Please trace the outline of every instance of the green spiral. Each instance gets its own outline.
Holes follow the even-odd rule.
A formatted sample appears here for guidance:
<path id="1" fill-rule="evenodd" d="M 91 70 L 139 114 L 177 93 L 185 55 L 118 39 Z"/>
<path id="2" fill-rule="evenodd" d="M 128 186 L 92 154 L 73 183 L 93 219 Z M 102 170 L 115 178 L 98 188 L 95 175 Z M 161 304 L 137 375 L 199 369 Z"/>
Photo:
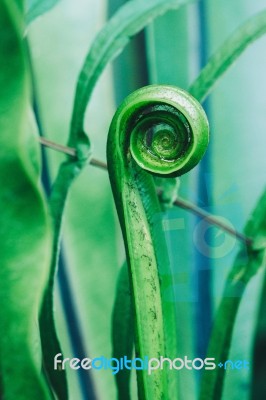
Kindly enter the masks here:
<path id="1" fill-rule="evenodd" d="M 170 86 L 158 86 L 152 85 L 138 90 L 132 94 L 125 100 L 117 111 L 117 115 L 119 115 L 121 124 L 124 128 L 121 132 L 127 132 L 131 139 L 126 141 L 132 155 L 137 164 L 146 170 L 156 174 L 175 176 L 181 175 L 193 168 L 202 158 L 208 145 L 209 139 L 209 129 L 207 117 L 202 107 L 193 97 L 183 90 Z M 132 113 L 129 116 L 129 107 Z M 114 120 L 116 125 L 117 120 L 115 116 Z"/>
<path id="2" fill-rule="evenodd" d="M 137 163 L 145 169 L 155 173 L 159 170 L 163 173 L 169 174 L 169 170 L 173 169 L 174 173 L 176 172 L 176 165 L 185 157 L 193 142 L 190 127 L 184 115 L 171 106 L 158 104 L 144 109 L 131 134 L 130 143 L 130 147 L 132 155 Z"/>
<path id="3" fill-rule="evenodd" d="M 107 150 L 108 169 L 114 197 L 124 239 L 128 265 L 135 319 L 135 344 L 137 357 L 155 358 L 159 356 L 175 358 L 178 351 L 177 347 L 175 307 L 169 260 L 164 235 L 160 226 L 160 206 L 154 185 L 153 174 L 167 176 L 178 176 L 190 170 L 200 161 L 208 145 L 209 135 L 208 121 L 200 104 L 191 96 L 181 89 L 170 86 L 153 85 L 138 90 L 127 97 L 118 109 L 112 121 L 108 135 Z M 158 369 L 150 375 L 145 371 L 137 371 L 139 398 L 145 400 L 161 399 L 168 400 L 178 398 L 176 376 L 165 370 Z"/>

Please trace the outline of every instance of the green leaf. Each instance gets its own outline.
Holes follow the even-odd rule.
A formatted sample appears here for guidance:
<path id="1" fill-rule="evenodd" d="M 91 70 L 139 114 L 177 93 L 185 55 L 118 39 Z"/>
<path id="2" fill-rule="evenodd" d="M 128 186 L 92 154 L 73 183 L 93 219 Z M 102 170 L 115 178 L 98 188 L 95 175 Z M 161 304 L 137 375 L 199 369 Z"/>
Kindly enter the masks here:
<path id="1" fill-rule="evenodd" d="M 252 248 L 246 249 L 241 249 L 235 261 L 226 283 L 223 298 L 217 312 L 209 345 L 208 353 L 210 357 L 215 357 L 216 360 L 222 362 L 228 358 L 234 325 L 240 302 L 246 287 L 252 276 L 256 274 L 258 270 L 264 263 L 264 251 L 260 243 L 264 242 L 266 233 L 265 224 L 266 192 L 258 203 L 246 227 L 245 232 L 248 236 L 255 238 L 255 242 Z M 249 45 L 266 33 L 266 11 L 262 11 L 250 19 L 239 28 L 216 52 L 191 86 L 189 91 L 193 95 L 200 101 L 203 101 L 211 91 L 218 80 L 232 65 Z M 206 400 L 212 398 L 219 400 L 222 395 L 223 386 L 225 374 L 225 370 L 217 368 L 213 371 L 205 371 L 203 375 L 200 400 Z"/>
<path id="2" fill-rule="evenodd" d="M 54 238 L 51 264 L 49 281 L 44 295 L 44 299 L 40 316 L 41 338 L 42 345 L 44 366 L 52 386 L 57 395 L 59 400 L 68 400 L 68 391 L 65 370 L 55 370 L 53 367 L 53 361 L 54 355 L 62 352 L 57 334 L 54 318 L 54 308 L 53 304 L 54 286 L 54 278 L 56 273 L 58 261 L 61 232 L 61 225 L 62 221 L 61 214 L 64 209 L 68 191 L 68 189 L 75 177 L 78 170 L 71 161 L 62 164 L 58 177 L 55 183 L 57 190 L 52 192 L 50 203 L 54 232 L 53 230 Z"/>
<path id="3" fill-rule="evenodd" d="M 83 125 L 86 108 L 94 87 L 99 77 L 108 63 L 114 59 L 124 48 L 128 43 L 131 37 L 143 29 L 147 24 L 160 15 L 171 9 L 178 8 L 182 5 L 190 3 L 192 0 L 146 0 L 145 2 L 141 0 L 134 0 L 128 2 L 122 7 L 117 12 L 100 32 L 95 39 L 86 58 L 80 73 L 76 89 L 75 99 L 72 117 L 71 130 L 69 141 L 70 146 L 77 146 L 84 157 L 90 148 L 90 142 L 83 130 Z M 85 150 L 83 147 L 85 143 Z"/>
<path id="4" fill-rule="evenodd" d="M 213 88 L 216 83 L 222 76 L 232 65 L 249 45 L 266 33 L 266 12 L 265 10 L 252 17 L 239 28 L 235 32 L 232 36 L 230 36 L 212 57 L 191 86 L 189 92 L 201 102 L 204 100 Z"/>
<path id="5" fill-rule="evenodd" d="M 265 247 L 266 237 L 266 190 L 260 199 L 249 220 L 246 225 L 245 232 L 246 235 L 253 238 L 253 244 L 246 248 L 241 248 L 237 256 L 226 282 L 223 297 L 215 317 L 215 319 L 208 350 L 208 357 L 214 357 L 218 363 L 226 361 L 228 358 L 235 321 L 241 300 L 246 287 L 250 280 L 258 271 L 262 266 L 265 267 L 265 261 L 266 251 Z M 222 393 L 225 374 L 225 369 L 217 367 L 215 370 L 205 371 L 203 375 L 200 400 L 206 400 L 213 399 L 218 400 L 222 398 Z"/>
<path id="6" fill-rule="evenodd" d="M 26 21 L 28 24 L 30 23 L 39 16 L 40 16 L 48 11 L 54 7 L 60 0 L 26 0 Z"/>
<path id="7" fill-rule="evenodd" d="M 265 312 L 266 306 L 266 273 L 264 273 L 264 281 L 261 296 L 259 309 L 256 326 L 254 338 L 253 364 L 252 373 L 251 394 L 250 399 L 255 400 L 262 399 L 265 397 L 266 389 L 266 383 L 265 379 L 266 369 L 265 354 L 266 332 L 266 316 Z"/>
<path id="8" fill-rule="evenodd" d="M 14 0 L 5 0 L 0 2 L 0 25 L 1 29 L 0 44 L 0 85 L 1 89 L 0 106 L 0 179 L 1 183 L 0 202 L 1 211 L 0 220 L 1 251 L 0 290 L 0 306 L 1 310 L 0 329 L 0 338 L 1 398 L 26 400 L 33 399 L 46 400 L 51 398 L 49 391 L 41 374 L 41 362 L 39 329 L 37 321 L 44 290 L 48 278 L 51 253 L 51 232 L 47 209 L 44 198 L 39 186 L 40 157 L 39 146 L 35 137 L 30 132 L 29 124 L 30 94 L 30 88 L 27 65 L 23 48 L 22 15 Z"/>
<path id="9" fill-rule="evenodd" d="M 125 356 L 129 359 L 132 358 L 134 342 L 134 334 L 133 313 L 130 294 L 130 286 L 127 265 L 126 261 L 120 269 L 117 285 L 116 297 L 113 311 L 112 322 L 112 333 L 113 353 L 112 357 L 119 359 Z M 122 400 L 126 400 L 130 399 L 130 370 L 126 369 L 123 369 L 115 376 L 118 390 L 118 399 Z"/>
<path id="10" fill-rule="evenodd" d="M 262 288 L 259 311 L 255 333 L 253 369 L 251 399 L 253 400 L 261 398 L 265 396 L 265 346 L 266 321 L 265 316 L 266 294 L 266 270 L 264 273 L 264 283 Z M 264 257 L 263 261 L 263 265 L 266 266 L 266 224 L 265 220 L 266 198 L 266 194 L 265 192 L 256 209 L 256 215 L 254 212 L 253 217 L 249 222 L 247 228 L 253 235 L 255 230 L 260 232 L 255 242 L 256 248 L 262 252 Z"/>

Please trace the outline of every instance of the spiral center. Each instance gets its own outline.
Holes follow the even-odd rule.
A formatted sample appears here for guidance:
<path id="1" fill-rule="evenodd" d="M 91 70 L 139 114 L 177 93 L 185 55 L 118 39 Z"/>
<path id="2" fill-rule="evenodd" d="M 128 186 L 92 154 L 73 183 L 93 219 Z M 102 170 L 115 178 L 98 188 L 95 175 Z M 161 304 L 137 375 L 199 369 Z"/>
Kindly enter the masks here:
<path id="1" fill-rule="evenodd" d="M 135 125 L 132 129 L 131 139 L 131 151 L 137 161 L 141 163 L 146 163 L 150 162 L 158 166 L 167 168 L 168 163 L 176 163 L 177 161 L 182 159 L 192 144 L 192 136 L 190 126 L 184 115 L 173 107 L 169 105 L 154 105 L 145 109 L 144 109 L 137 121 L 135 121 Z"/>
<path id="2" fill-rule="evenodd" d="M 180 135 L 176 132 L 174 128 L 164 122 L 160 123 L 154 124 L 145 131 L 144 132 L 144 138 L 143 142 L 145 147 L 150 153 L 155 155 L 161 159 L 165 159 L 165 160 L 174 158 L 183 146 L 182 140 Z"/>

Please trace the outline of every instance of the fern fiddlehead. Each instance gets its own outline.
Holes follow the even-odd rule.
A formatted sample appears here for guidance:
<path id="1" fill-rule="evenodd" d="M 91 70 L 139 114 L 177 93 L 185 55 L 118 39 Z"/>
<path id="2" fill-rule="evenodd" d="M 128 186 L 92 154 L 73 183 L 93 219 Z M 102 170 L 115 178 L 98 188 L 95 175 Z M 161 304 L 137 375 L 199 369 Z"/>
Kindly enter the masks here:
<path id="1" fill-rule="evenodd" d="M 160 248 L 165 245 L 154 233 L 155 216 L 161 211 L 154 185 L 153 175 L 172 176 L 179 176 L 193 168 L 201 159 L 208 145 L 209 132 L 207 118 L 200 104 L 191 96 L 183 90 L 171 86 L 153 85 L 138 90 L 126 98 L 115 114 L 108 134 L 107 156 L 109 175 L 126 248 L 135 317 L 135 337 L 136 353 L 141 359 L 150 358 L 170 357 L 176 348 L 174 303 L 169 305 L 162 297 L 163 278 L 160 274 L 160 263 L 168 263 L 167 259 L 161 255 L 166 253 Z M 146 371 L 138 371 L 138 386 L 140 399 L 164 399 L 177 398 L 174 394 L 176 389 L 170 382 L 168 370 L 156 369 L 150 374 Z"/>

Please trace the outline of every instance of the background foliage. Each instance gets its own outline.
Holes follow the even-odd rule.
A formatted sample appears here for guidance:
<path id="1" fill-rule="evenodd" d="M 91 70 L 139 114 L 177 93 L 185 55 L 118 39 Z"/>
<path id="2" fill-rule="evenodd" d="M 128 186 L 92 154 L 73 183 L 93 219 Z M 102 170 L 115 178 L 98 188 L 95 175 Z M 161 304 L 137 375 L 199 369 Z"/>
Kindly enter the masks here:
<path id="1" fill-rule="evenodd" d="M 110 357 L 112 353 L 111 340 L 111 316 L 115 297 L 117 276 L 125 258 L 120 231 L 114 207 L 107 172 L 88 166 L 73 184 L 68 201 L 64 222 L 63 249 L 58 276 L 56 311 L 56 321 L 64 352 L 69 357 L 79 354 L 93 358 L 102 355 Z M 265 38 L 262 38 L 246 51 L 234 66 L 218 84 L 214 92 L 204 105 L 210 119 L 212 139 L 208 153 L 198 169 L 181 179 L 180 194 L 209 211 L 224 217 L 241 231 L 265 184 L 265 105 Z M 144 84 L 153 83 L 174 84 L 187 89 L 209 57 L 238 26 L 265 6 L 264 1 L 238 0 L 231 2 L 205 0 L 168 13 L 159 18 L 138 35 L 112 65 L 107 67 L 96 86 L 86 116 L 85 130 L 92 140 L 94 157 L 104 160 L 108 127 L 116 107 L 127 94 Z M 86 53 L 94 38 L 105 22 L 124 2 L 120 0 L 106 1 L 65 0 L 58 2 L 29 2 L 28 22 L 32 21 L 28 27 L 29 44 L 35 81 L 35 91 L 43 134 L 49 139 L 63 144 L 67 142 L 76 81 Z M 220 300 L 226 275 L 238 250 L 238 243 L 215 228 L 208 229 L 206 251 L 202 255 L 200 221 L 183 210 L 169 211 L 169 220 L 184 218 L 185 230 L 172 233 L 169 237 L 169 247 L 172 254 L 180 323 L 181 352 L 193 358 L 205 355 L 213 316 Z M 262 278 L 262 271 L 250 283 L 241 304 L 234 333 L 230 358 L 251 360 L 252 356 L 253 337 Z M 93 398 L 106 399 L 115 398 L 116 389 L 114 379 L 110 371 L 93 372 L 93 385 L 83 376 L 68 370 L 71 398 Z M 224 399 L 249 399 L 250 371 L 245 370 L 228 374 L 225 383 Z M 46 189 L 56 176 L 60 164 L 66 157 L 49 150 L 44 152 L 47 165 L 44 176 Z M 180 392 L 186 395 L 185 400 L 194 399 L 198 389 L 199 376 L 183 371 L 180 375 Z M 39 18 L 33 19 L 54 4 L 50 11 Z M 132 382 L 133 398 L 136 398 L 136 387 Z"/>

